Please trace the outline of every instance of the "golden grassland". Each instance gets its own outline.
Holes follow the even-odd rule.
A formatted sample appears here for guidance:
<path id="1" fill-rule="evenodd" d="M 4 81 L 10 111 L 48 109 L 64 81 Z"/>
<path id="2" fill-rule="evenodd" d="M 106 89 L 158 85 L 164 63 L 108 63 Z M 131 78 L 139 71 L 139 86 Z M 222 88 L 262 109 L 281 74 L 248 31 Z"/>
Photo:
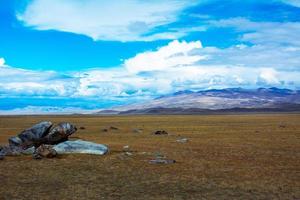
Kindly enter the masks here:
<path id="1" fill-rule="evenodd" d="M 0 117 L 0 143 L 5 144 L 10 136 L 15 135 L 24 129 L 42 120 L 49 120 L 55 122 L 68 121 L 86 129 L 80 130 L 71 137 L 102 143 L 109 146 L 110 151 L 106 156 L 84 155 L 62 155 L 52 159 L 33 160 L 30 156 L 7 157 L 0 162 L 0 199 L 93 199 L 243 199 L 300 199 L 300 114 L 258 114 L 248 115 L 239 115 L 141 116 L 22 116 Z M 177 161 L 175 164 L 150 164 L 149 160 L 154 158 L 156 154 L 162 154 Z M 166 136 L 161 136 L 150 134 L 157 129 L 163 129 L 170 133 Z M 123 153 L 123 145 L 129 145 L 134 155 L 127 156 Z M 110 126 L 115 126 L 120 130 L 104 132 L 100 130 Z M 190 142 L 180 143 L 175 141 L 180 138 L 188 138 Z M 143 128 L 142 133 L 133 133 L 134 128 Z"/>

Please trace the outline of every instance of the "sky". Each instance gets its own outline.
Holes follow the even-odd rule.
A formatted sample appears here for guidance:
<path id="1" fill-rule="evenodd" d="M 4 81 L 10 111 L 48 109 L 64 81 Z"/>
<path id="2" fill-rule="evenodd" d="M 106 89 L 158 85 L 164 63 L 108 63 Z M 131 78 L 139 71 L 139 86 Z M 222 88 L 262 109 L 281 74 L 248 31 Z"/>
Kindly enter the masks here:
<path id="1" fill-rule="evenodd" d="M 82 112 L 89 110 L 110 108 L 116 106 L 146 101 L 163 95 L 185 90 L 201 90 L 239 87 L 253 89 L 263 87 L 274 87 L 300 90 L 300 0 L 151 0 L 147 1 L 139 0 L 100 0 L 0 0 L 0 113 Z"/>

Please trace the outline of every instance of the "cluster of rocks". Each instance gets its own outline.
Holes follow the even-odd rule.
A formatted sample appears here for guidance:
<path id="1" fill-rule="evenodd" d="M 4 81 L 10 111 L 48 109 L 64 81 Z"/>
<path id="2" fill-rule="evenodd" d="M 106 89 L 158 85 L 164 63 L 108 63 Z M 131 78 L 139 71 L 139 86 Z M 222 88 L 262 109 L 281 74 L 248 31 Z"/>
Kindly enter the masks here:
<path id="1" fill-rule="evenodd" d="M 103 128 L 102 131 L 103 132 L 116 131 L 120 130 L 119 129 L 119 128 L 112 126 L 111 126 L 107 128 Z"/>
<path id="2" fill-rule="evenodd" d="M 72 141 L 68 141 L 69 136 L 76 132 L 77 130 L 76 126 L 72 125 L 71 123 L 63 122 L 56 125 L 49 121 L 45 121 L 37 124 L 28 129 L 25 130 L 16 136 L 9 138 L 8 142 L 9 144 L 0 148 L 0 158 L 4 159 L 4 156 L 9 156 L 25 154 L 32 154 L 34 158 L 39 159 L 44 157 L 49 158 L 55 157 L 58 153 L 84 153 L 97 154 L 104 155 L 109 149 L 104 145 L 94 143 L 80 140 Z"/>

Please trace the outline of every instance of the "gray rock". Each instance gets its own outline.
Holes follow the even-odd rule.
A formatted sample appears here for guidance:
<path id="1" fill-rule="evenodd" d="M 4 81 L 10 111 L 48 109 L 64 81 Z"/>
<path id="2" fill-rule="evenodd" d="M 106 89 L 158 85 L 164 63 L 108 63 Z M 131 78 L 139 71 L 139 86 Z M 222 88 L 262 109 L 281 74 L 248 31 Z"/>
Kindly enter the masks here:
<path id="1" fill-rule="evenodd" d="M 119 128 L 112 126 L 110 126 L 109 129 L 112 130 L 119 130 Z"/>
<path id="2" fill-rule="evenodd" d="M 73 125 L 69 123 L 63 122 L 64 123 L 59 123 L 58 125 L 54 127 L 50 130 L 49 134 L 44 137 L 41 142 L 44 144 L 49 144 L 53 145 L 58 144 L 62 142 L 67 141 L 69 136 L 76 132 L 77 130 L 76 126 Z"/>
<path id="3" fill-rule="evenodd" d="M 67 141 L 54 145 L 53 149 L 59 154 L 79 153 L 88 154 L 104 155 L 105 154 L 108 152 L 108 147 L 104 145 L 86 141 L 81 140 L 77 140 L 75 141 Z"/>
<path id="4" fill-rule="evenodd" d="M 183 138 L 175 140 L 180 143 L 184 143 L 188 142 L 188 139 L 186 138 Z"/>
<path id="5" fill-rule="evenodd" d="M 9 138 L 9 142 L 10 146 L 17 146 L 22 148 L 25 149 L 29 148 L 33 146 L 37 146 L 40 144 L 38 144 L 41 138 L 42 138 L 46 135 L 53 124 L 52 123 L 48 121 L 44 121 L 37 124 L 28 129 L 26 129 L 16 136 L 14 137 Z"/>
<path id="6" fill-rule="evenodd" d="M 142 129 L 136 128 L 132 130 L 134 133 L 142 133 L 143 132 Z"/>
<path id="7" fill-rule="evenodd" d="M 176 161 L 175 160 L 165 159 L 153 159 L 155 160 L 150 160 L 149 163 L 152 164 L 169 164 L 176 163 Z"/>
<path id="8" fill-rule="evenodd" d="M 168 132 L 164 130 L 158 130 L 153 133 L 155 135 L 168 135 Z"/>
<path id="9" fill-rule="evenodd" d="M 37 159 L 46 158 L 52 158 L 57 156 L 57 153 L 54 149 L 52 145 L 49 145 L 43 144 L 41 145 L 35 150 L 33 154 L 33 158 Z"/>

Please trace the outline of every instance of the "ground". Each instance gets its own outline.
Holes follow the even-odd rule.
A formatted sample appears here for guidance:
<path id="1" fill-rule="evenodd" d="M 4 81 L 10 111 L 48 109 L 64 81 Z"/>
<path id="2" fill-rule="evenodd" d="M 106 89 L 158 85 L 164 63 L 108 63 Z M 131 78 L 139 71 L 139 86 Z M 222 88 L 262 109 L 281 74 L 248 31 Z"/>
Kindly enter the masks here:
<path id="1" fill-rule="evenodd" d="M 110 117 L 92 116 L 46 116 L 0 117 L 0 143 L 5 144 L 10 136 L 15 135 L 24 129 L 42 120 L 49 120 L 55 122 L 65 121 L 74 123 L 78 127 L 85 127 L 73 135 L 72 139 L 80 138 L 108 145 L 111 151 L 105 156 L 85 155 L 61 155 L 54 159 L 33 160 L 31 156 L 7 157 L 0 162 L 0 199 L 71 199 L 157 199 L 161 200 L 168 199 L 300 199 L 300 114 L 256 114 L 246 115 L 209 115 L 187 116 L 114 116 Z M 170 159 L 176 160 L 175 164 L 150 164 L 149 161 L 159 154 L 163 155 Z M 153 135 L 152 132 L 161 129 L 166 130 L 170 135 Z M 123 149 L 124 145 L 129 145 L 133 155 L 124 155 Z M 101 130 L 111 126 L 116 127 L 120 130 L 110 130 L 106 132 Z M 180 143 L 175 140 L 188 137 L 188 142 Z M 133 132 L 137 128 L 143 129 L 141 133 Z"/>

